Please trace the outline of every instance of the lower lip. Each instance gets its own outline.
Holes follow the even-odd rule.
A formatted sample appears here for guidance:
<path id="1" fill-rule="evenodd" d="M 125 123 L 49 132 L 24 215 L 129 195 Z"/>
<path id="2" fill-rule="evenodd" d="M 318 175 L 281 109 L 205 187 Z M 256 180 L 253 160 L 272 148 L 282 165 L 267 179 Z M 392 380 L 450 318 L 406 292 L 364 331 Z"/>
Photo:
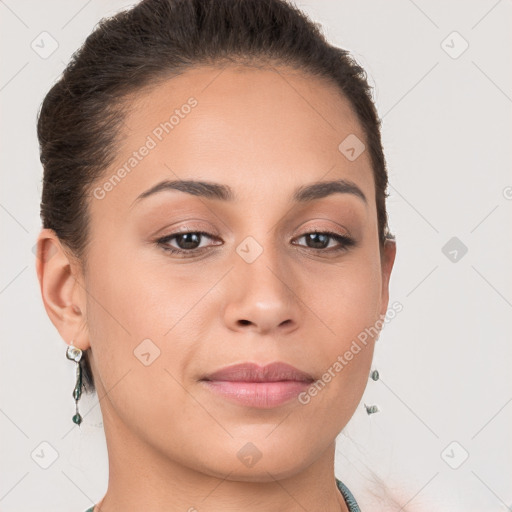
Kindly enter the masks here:
<path id="1" fill-rule="evenodd" d="M 259 382 L 229 381 L 206 381 L 201 381 L 212 391 L 231 401 L 235 402 L 242 405 L 257 408 L 272 408 L 280 406 L 288 402 L 310 386 L 312 382 L 295 381 Z"/>

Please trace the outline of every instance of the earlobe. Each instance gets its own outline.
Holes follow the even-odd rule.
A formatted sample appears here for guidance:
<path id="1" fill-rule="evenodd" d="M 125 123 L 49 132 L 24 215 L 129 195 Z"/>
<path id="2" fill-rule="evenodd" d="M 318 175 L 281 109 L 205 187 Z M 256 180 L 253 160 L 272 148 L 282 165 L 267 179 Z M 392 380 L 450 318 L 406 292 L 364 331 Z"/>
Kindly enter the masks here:
<path id="1" fill-rule="evenodd" d="M 68 253 L 53 230 L 46 229 L 41 230 L 37 240 L 36 270 L 43 302 L 48 316 L 64 340 L 69 343 L 73 340 L 73 345 L 83 350 L 88 349 L 90 345 L 85 327 L 85 296 L 82 285 L 76 280 L 79 278 L 77 264 Z"/>

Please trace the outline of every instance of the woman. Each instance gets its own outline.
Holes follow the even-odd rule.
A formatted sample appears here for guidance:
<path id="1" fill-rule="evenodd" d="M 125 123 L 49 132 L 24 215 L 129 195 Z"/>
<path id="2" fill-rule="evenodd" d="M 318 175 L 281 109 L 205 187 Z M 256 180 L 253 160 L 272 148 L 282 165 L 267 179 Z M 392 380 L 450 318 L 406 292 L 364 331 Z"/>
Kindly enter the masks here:
<path id="1" fill-rule="evenodd" d="M 346 51 L 330 46 L 315 24 L 285 0 L 148 0 L 99 23 L 44 100 L 37 124 L 44 175 L 37 271 L 46 312 L 69 347 L 67 356 L 77 364 L 75 424 L 85 420 L 77 409 L 81 391 L 99 393 L 109 457 L 109 483 L 105 497 L 88 511 L 184 510 L 217 511 L 358 511 L 357 499 L 334 474 L 335 440 L 358 406 L 368 380 L 375 342 L 388 306 L 388 286 L 396 248 L 387 226 L 386 199 L 387 175 L 378 118 L 364 72 Z"/>

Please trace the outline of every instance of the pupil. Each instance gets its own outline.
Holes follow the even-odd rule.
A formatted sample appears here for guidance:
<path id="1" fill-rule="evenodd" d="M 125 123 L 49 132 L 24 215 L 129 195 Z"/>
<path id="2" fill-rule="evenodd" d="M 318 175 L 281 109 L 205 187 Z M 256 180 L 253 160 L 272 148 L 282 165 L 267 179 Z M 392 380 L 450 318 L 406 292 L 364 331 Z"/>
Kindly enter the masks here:
<path id="1" fill-rule="evenodd" d="M 196 244 L 200 245 L 199 244 L 200 235 L 196 233 L 187 233 L 180 235 L 177 240 L 179 246 L 183 249 L 192 249 L 197 248 L 193 245 Z M 180 240 L 183 240 L 184 237 L 186 239 L 184 243 L 180 243 Z"/>
<path id="2" fill-rule="evenodd" d="M 318 240 L 321 240 L 318 246 L 314 246 L 313 248 L 323 248 L 327 247 L 329 235 L 318 233 L 312 233 L 307 236 L 309 236 L 309 240 L 313 241 L 314 245 L 316 242 L 318 245 Z"/>

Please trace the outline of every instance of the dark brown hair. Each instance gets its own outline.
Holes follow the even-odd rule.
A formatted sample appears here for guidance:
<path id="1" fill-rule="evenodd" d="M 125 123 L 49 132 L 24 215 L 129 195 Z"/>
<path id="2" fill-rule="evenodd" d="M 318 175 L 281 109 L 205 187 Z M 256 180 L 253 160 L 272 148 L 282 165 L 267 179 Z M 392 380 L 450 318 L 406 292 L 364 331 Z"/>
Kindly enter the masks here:
<path id="1" fill-rule="evenodd" d="M 336 84 L 350 103 L 364 131 L 375 179 L 379 237 L 381 248 L 386 238 L 392 238 L 388 230 L 386 204 L 388 179 L 380 132 L 380 122 L 373 101 L 366 73 L 346 51 L 329 44 L 317 25 L 295 6 L 284 0 L 144 0 L 129 10 L 101 20 L 79 49 L 75 52 L 63 73 L 44 98 L 38 118 L 37 131 L 40 147 L 40 157 L 44 170 L 41 212 L 43 227 L 53 229 L 61 241 L 85 266 L 89 224 L 88 203 L 93 185 L 115 158 L 124 117 L 129 107 L 129 97 L 189 69 L 203 65 L 239 64 L 250 65 L 281 64 Z M 93 392 L 95 388 L 87 351 L 81 361 L 85 392 Z"/>

